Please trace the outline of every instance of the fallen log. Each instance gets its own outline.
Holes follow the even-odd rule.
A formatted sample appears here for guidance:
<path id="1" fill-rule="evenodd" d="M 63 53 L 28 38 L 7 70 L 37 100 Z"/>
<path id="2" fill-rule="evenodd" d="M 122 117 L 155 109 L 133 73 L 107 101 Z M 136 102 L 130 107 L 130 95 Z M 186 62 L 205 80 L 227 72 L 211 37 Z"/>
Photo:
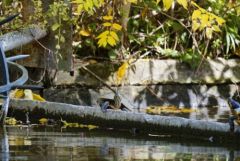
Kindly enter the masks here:
<path id="1" fill-rule="evenodd" d="M 104 114 L 98 107 L 80 106 L 68 104 L 51 102 L 40 102 L 25 100 L 11 100 L 9 112 L 11 115 L 18 119 L 22 119 L 27 111 L 29 114 L 30 121 L 36 122 L 43 117 L 66 120 L 69 122 L 77 122 L 85 124 L 92 124 L 97 125 L 101 127 L 109 127 L 117 129 L 135 129 L 136 131 L 140 131 L 140 133 L 152 134 L 157 135 L 168 134 L 181 137 L 198 138 L 210 139 L 210 141 L 233 142 L 240 142 L 238 139 L 240 135 L 240 127 L 236 127 L 234 133 L 229 131 L 229 125 L 226 123 L 215 122 L 199 120 L 195 120 L 172 116 L 167 116 L 149 115 L 144 113 L 140 113 L 120 111 L 109 110 Z"/>
<path id="2" fill-rule="evenodd" d="M 0 42 L 2 45 L 5 52 L 16 48 L 29 43 L 35 40 L 41 39 L 42 38 L 46 36 L 47 34 L 46 30 L 39 28 L 41 27 L 35 26 L 30 27 L 25 29 L 22 29 L 18 31 L 16 31 L 4 34 L 5 35 L 0 36 Z"/>

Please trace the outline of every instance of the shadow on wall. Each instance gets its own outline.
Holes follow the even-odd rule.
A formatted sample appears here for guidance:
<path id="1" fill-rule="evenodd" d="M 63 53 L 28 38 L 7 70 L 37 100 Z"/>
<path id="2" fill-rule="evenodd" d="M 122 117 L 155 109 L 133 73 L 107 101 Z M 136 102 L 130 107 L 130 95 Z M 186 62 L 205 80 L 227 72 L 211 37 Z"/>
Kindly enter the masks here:
<path id="1" fill-rule="evenodd" d="M 238 93 L 238 85 L 231 83 L 240 80 L 240 75 L 239 70 L 240 64 L 240 60 L 227 60 L 218 59 L 216 60 L 206 61 L 202 64 L 198 73 L 196 74 L 194 69 L 192 69 L 188 64 L 180 63 L 174 60 L 149 60 L 151 61 L 141 60 L 135 64 L 135 70 L 130 69 L 128 72 L 127 79 L 125 82 L 125 86 L 119 87 L 120 94 L 123 96 L 126 103 L 133 104 L 135 108 L 141 109 L 151 105 L 162 106 L 166 106 L 173 105 L 179 107 L 183 107 L 187 108 L 196 107 L 202 108 L 210 106 L 218 106 L 222 108 L 228 109 L 226 99 Z M 49 92 L 47 98 L 54 98 L 53 101 L 72 103 L 74 104 L 89 105 L 96 104 L 96 99 L 100 96 L 106 95 L 106 94 L 113 98 L 113 93 L 107 89 L 103 89 L 104 85 L 85 71 L 80 70 L 78 75 L 75 79 L 73 86 L 68 87 L 64 90 L 60 89 L 56 89 Z M 88 68 L 109 84 L 113 85 L 117 85 L 113 78 L 113 73 L 117 71 L 119 64 L 99 63 L 89 65 Z M 220 114 L 222 112 L 216 111 Z"/>

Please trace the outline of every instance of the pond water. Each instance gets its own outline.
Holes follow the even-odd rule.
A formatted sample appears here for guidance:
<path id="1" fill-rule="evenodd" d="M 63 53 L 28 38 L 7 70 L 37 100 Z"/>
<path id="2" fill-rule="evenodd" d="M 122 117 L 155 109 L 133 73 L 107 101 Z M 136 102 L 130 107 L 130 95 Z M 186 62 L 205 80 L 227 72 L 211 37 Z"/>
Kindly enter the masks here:
<path id="1" fill-rule="evenodd" d="M 143 136 L 134 135 L 129 132 L 118 132 L 111 130 L 97 130 L 71 129 L 51 127 L 42 127 L 36 126 L 34 127 L 8 127 L 2 128 L 0 136 L 1 140 L 1 153 L 0 157 L 2 161 L 27 161 L 32 160 L 43 161 L 47 160 L 52 161 L 58 160 L 59 161 L 99 161 L 103 160 L 114 161 L 122 160 L 126 161 L 135 160 L 174 160 L 185 161 L 206 160 L 225 161 L 240 160 L 240 151 L 237 146 L 234 147 L 214 144 L 209 141 L 204 142 L 196 142 L 192 143 L 184 140 L 177 140 L 167 136 L 163 137 Z"/>

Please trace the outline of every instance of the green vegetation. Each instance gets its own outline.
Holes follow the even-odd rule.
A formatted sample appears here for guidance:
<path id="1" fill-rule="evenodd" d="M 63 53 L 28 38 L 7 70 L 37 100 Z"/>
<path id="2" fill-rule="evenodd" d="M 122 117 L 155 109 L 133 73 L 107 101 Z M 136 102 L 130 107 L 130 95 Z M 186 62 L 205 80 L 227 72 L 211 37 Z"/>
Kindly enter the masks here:
<path id="1" fill-rule="evenodd" d="M 187 0 L 91 0 L 52 0 L 52 3 L 45 8 L 41 0 L 31 0 L 34 7 L 34 14 L 26 18 L 23 14 L 12 23 L 6 25 L 1 28 L 1 32 L 3 33 L 23 27 L 30 24 L 38 24 L 44 27 L 49 26 L 56 34 L 57 44 L 55 49 L 60 49 L 61 45 L 65 40 L 62 28 L 65 23 L 69 23 L 73 25 L 74 31 L 74 40 L 73 44 L 78 56 L 97 56 L 113 58 L 129 59 L 133 57 L 150 57 L 163 59 L 170 58 L 179 59 L 192 64 L 198 62 L 203 58 L 210 58 L 223 57 L 228 58 L 240 55 L 239 45 L 240 41 L 239 31 L 240 21 L 240 1 L 214 0 L 199 1 Z M 18 12 L 23 12 L 24 7 L 24 1 L 20 0 L 3 0 L 0 4 L 0 20 L 6 16 Z M 50 18 L 52 23 L 47 23 Z M 85 55 L 80 54 L 85 53 Z"/>

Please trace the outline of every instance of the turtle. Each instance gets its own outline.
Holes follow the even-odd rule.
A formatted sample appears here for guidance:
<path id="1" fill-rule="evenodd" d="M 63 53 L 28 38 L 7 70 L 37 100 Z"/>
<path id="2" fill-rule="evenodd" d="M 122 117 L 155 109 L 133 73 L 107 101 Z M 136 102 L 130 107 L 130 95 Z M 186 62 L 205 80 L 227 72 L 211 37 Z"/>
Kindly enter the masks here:
<path id="1" fill-rule="evenodd" d="M 98 99 L 98 103 L 103 113 L 104 111 L 104 113 L 107 112 L 107 109 L 121 110 L 124 111 L 132 111 L 122 103 L 120 95 L 117 93 L 115 93 L 113 99 L 107 98 L 100 98 Z"/>

